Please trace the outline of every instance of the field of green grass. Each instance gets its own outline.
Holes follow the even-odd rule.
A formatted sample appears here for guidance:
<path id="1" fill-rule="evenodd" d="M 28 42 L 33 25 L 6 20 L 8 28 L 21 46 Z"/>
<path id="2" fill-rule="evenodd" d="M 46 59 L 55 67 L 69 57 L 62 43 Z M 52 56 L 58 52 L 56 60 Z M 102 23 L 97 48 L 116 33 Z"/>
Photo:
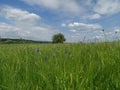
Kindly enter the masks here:
<path id="1" fill-rule="evenodd" d="M 0 47 L 0 90 L 120 90 L 120 43 L 118 42 L 113 42 L 111 43 L 100 43 L 78 44 L 1 44 Z"/>

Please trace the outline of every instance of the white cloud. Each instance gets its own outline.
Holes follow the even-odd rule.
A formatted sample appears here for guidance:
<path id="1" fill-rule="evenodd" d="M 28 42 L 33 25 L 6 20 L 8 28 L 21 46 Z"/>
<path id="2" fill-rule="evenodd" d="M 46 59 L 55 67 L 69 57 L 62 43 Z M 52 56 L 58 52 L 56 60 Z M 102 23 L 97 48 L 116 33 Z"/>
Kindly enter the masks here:
<path id="1" fill-rule="evenodd" d="M 20 0 L 22 1 L 29 5 L 33 6 L 37 6 L 38 9 L 38 7 L 41 8 L 41 7 L 45 9 L 43 10 L 54 10 L 50 12 L 58 13 L 56 14 L 63 16 L 64 14 L 64 17 L 69 17 L 74 18 L 72 17 L 78 16 L 76 17 L 80 16 L 80 18 L 84 19 L 88 19 L 93 20 L 102 18 L 105 15 L 112 15 L 120 12 L 120 6 L 119 8 L 120 2 L 120 0 L 94 0 L 96 1 L 92 0 Z"/>
<path id="2" fill-rule="evenodd" d="M 120 32 L 120 29 L 115 29 L 114 31 L 118 33 Z"/>
<path id="3" fill-rule="evenodd" d="M 110 13 L 110 15 L 115 14 L 120 12 L 120 5 L 119 7 L 120 3 L 120 0 L 97 0 L 97 3 L 94 8 L 94 11 L 100 14 L 103 14 L 107 15 L 105 14 L 109 15 Z"/>
<path id="4" fill-rule="evenodd" d="M 23 1 L 28 4 L 31 5 L 43 6 L 50 9 L 59 11 L 63 11 L 68 12 L 77 13 L 81 12 L 83 8 L 78 4 L 76 0 L 20 0 Z"/>
<path id="5" fill-rule="evenodd" d="M 15 22 L 20 22 L 24 23 L 22 22 L 27 23 L 31 23 L 35 22 L 40 19 L 40 16 L 36 14 L 32 13 L 30 13 L 27 11 L 26 11 L 19 9 L 8 6 L 5 6 L 0 10 L 1 14 L 0 15 L 5 17 L 6 19 L 11 20 Z"/>
<path id="6" fill-rule="evenodd" d="M 89 15 L 85 16 L 83 16 L 83 19 L 100 19 L 101 17 L 101 15 L 96 13 L 96 14 Z"/>
<path id="7" fill-rule="evenodd" d="M 78 31 L 74 29 L 72 29 L 68 31 L 72 32 L 76 32 Z"/>
<path id="8" fill-rule="evenodd" d="M 101 39 L 105 37 L 103 36 L 98 35 L 100 36 L 95 36 L 96 39 Z"/>
<path id="9" fill-rule="evenodd" d="M 14 23 L 12 24 L 8 24 L 4 22 L 0 22 L 0 36 L 4 37 L 13 38 L 21 38 L 21 37 L 26 39 L 41 40 L 47 40 L 47 41 L 49 40 L 50 41 L 52 37 L 52 35 L 58 32 L 58 30 L 57 30 L 53 27 L 49 25 L 45 24 L 41 22 L 40 24 L 36 23 L 38 22 L 38 19 L 39 21 L 41 17 L 39 15 L 32 13 L 30 13 L 30 12 L 15 8 L 9 6 L 8 8 L 8 6 L 6 7 L 1 8 L 0 13 L 2 14 L 0 14 L 4 19 L 5 17 L 8 21 L 12 21 Z"/>
<path id="10" fill-rule="evenodd" d="M 52 35 L 55 35 L 53 34 L 58 33 L 58 31 L 52 27 L 48 25 L 43 26 L 45 25 L 27 27 L 21 26 L 22 27 L 10 25 L 5 23 L 0 23 L 0 35 L 1 37 L 16 38 L 23 38 L 27 39 L 40 40 L 44 40 L 51 41 L 52 37 Z"/>
<path id="11" fill-rule="evenodd" d="M 99 14 L 95 14 L 91 16 L 90 19 L 99 19 L 101 16 Z"/>
<path id="12" fill-rule="evenodd" d="M 85 41 L 83 40 L 87 41 L 86 40 L 94 39 L 92 37 L 96 35 L 94 34 L 101 34 L 100 30 L 101 31 L 102 30 L 102 26 L 98 24 L 89 24 L 77 22 L 72 22 L 74 23 L 69 23 L 65 24 L 65 27 L 63 28 L 67 28 L 69 32 L 66 32 L 68 33 L 64 35 L 67 37 L 68 41 L 72 42 L 70 41 L 74 42 Z"/>
<path id="13" fill-rule="evenodd" d="M 88 24 L 76 22 L 72 23 L 71 23 L 67 25 L 69 28 L 77 28 L 87 30 L 98 30 L 102 29 L 102 26 L 98 24 Z"/>
<path id="14" fill-rule="evenodd" d="M 19 28 L 13 26 L 5 23 L 0 23 L 0 36 L 3 37 L 11 37 L 9 38 L 13 37 L 11 38 L 17 37 L 18 39 L 17 30 L 18 32 Z"/>
<path id="15" fill-rule="evenodd" d="M 79 0 L 81 1 L 77 0 L 20 0 L 28 4 L 33 6 L 44 7 L 47 9 L 55 10 L 55 12 L 60 12 L 61 14 L 61 11 L 67 14 L 64 15 L 68 14 L 67 15 L 68 17 L 69 13 L 71 14 L 80 15 L 84 15 L 88 14 L 91 16 L 87 16 L 86 20 L 87 19 L 98 19 L 102 16 L 100 15 L 112 15 L 120 12 L 120 6 L 119 8 L 120 2 L 120 0 L 95 0 L 97 1 L 91 0 Z M 92 14 L 94 15 L 91 15 Z"/>
<path id="16" fill-rule="evenodd" d="M 61 24 L 62 27 L 66 27 L 66 24 L 64 23 Z"/>

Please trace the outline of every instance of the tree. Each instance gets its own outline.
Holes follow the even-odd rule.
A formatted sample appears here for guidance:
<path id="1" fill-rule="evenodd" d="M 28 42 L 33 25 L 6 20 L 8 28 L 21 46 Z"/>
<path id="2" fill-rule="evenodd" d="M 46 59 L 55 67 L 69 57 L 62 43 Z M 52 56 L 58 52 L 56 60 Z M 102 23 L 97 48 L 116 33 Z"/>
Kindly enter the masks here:
<path id="1" fill-rule="evenodd" d="M 62 43 L 66 40 L 63 34 L 59 33 L 54 35 L 53 35 L 52 39 L 53 43 Z"/>

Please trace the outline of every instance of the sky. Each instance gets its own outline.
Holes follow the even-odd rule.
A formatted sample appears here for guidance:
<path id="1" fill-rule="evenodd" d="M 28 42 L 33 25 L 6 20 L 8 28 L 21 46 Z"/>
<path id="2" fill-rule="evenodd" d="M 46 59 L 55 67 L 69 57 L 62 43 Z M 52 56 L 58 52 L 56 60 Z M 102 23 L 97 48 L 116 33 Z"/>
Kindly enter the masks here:
<path id="1" fill-rule="evenodd" d="M 119 39 L 120 33 L 120 6 L 120 0 L 0 0 L 0 37 L 5 38 L 20 38 L 32 40 L 43 41 L 51 41 L 54 34 L 60 33 L 64 34 L 65 38 L 66 38 L 66 42 L 71 42 L 92 41 L 97 41 L 110 40 Z"/>

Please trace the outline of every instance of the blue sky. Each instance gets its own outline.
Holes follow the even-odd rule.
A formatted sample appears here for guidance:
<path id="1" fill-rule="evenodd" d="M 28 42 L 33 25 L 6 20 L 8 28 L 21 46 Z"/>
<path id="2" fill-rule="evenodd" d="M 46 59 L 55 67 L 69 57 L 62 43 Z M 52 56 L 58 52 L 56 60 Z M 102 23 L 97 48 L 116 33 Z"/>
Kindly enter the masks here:
<path id="1" fill-rule="evenodd" d="M 103 41 L 105 36 L 107 40 L 112 40 L 120 36 L 120 23 L 119 25 L 120 17 L 120 9 L 119 4 L 120 6 L 120 0 L 1 0 L 0 3 L 0 36 L 6 38 L 20 38 L 36 40 L 43 40 L 50 41 L 52 40 L 52 36 L 57 33 L 62 33 L 66 36 L 67 42 L 75 42 L 82 41 L 85 39 L 87 41 L 92 41 L 94 40 Z M 105 29 L 104 33 L 103 34 L 102 29 Z M 116 34 L 114 33 L 117 32 Z"/>

